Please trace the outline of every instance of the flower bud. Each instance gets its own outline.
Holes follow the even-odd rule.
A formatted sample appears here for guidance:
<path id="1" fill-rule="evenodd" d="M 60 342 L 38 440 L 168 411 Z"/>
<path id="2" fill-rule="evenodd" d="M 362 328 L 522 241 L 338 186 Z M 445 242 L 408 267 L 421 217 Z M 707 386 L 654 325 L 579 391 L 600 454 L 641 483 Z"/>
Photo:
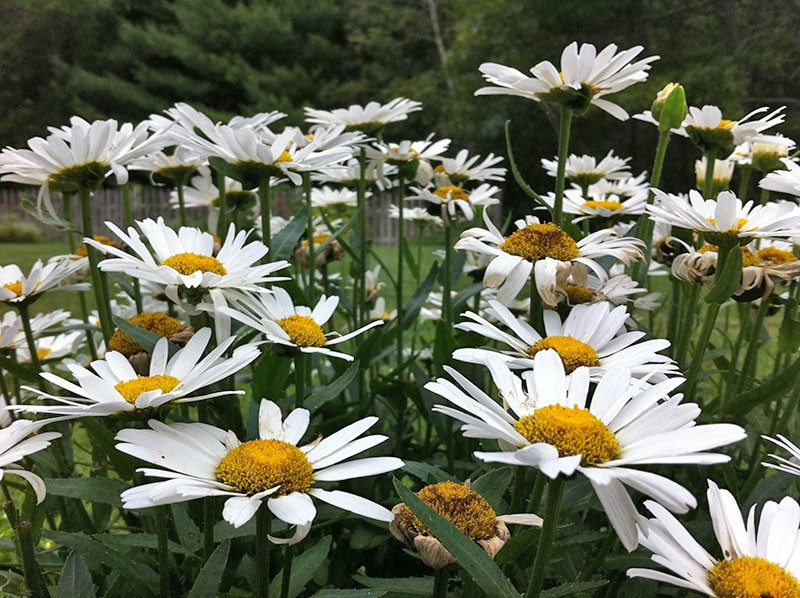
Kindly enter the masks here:
<path id="1" fill-rule="evenodd" d="M 659 122 L 659 131 L 664 132 L 679 128 L 688 111 L 685 95 L 685 91 L 681 84 L 674 83 L 669 83 L 657 94 L 656 98 L 651 107 L 652 116 Z"/>

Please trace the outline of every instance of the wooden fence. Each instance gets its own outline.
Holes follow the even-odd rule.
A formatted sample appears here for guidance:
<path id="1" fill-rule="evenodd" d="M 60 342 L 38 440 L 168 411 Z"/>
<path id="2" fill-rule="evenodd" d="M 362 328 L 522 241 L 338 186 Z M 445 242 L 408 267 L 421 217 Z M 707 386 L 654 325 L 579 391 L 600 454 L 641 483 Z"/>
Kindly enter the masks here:
<path id="1" fill-rule="evenodd" d="M 165 188 L 138 186 L 131 186 L 131 200 L 134 218 L 140 220 L 148 217 L 155 218 L 161 216 L 172 224 L 176 224 L 178 219 L 177 209 L 170 206 L 169 200 L 170 190 Z M 397 240 L 397 221 L 388 217 L 389 206 L 392 202 L 391 197 L 384 195 L 374 195 L 368 199 L 368 226 L 373 242 L 379 244 L 394 244 Z M 122 227 L 123 217 L 121 193 L 118 188 L 97 190 L 93 199 L 92 214 L 96 234 L 111 235 L 103 223 L 110 221 Z M 35 205 L 37 189 L 33 188 L 21 190 L 17 189 L 0 189 L 0 216 L 5 220 L 10 215 L 15 215 L 22 221 L 37 223 L 37 219 L 23 208 L 23 199 L 27 198 Z M 273 197 L 274 214 L 290 218 L 300 200 L 297 190 L 290 190 L 285 192 L 277 191 Z M 49 226 L 41 225 L 45 237 L 52 240 L 62 238 L 61 233 Z M 53 193 L 53 205 L 60 214 L 64 206 L 59 194 Z M 203 214 L 201 209 L 192 209 L 189 214 L 195 222 L 202 219 Z M 76 199 L 73 206 L 73 222 L 80 222 L 79 204 Z"/>

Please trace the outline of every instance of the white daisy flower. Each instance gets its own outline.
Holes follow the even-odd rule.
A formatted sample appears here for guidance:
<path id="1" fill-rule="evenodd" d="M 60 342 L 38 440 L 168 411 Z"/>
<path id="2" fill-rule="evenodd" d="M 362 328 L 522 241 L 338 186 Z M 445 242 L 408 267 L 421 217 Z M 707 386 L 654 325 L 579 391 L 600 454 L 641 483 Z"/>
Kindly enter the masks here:
<path id="1" fill-rule="evenodd" d="M 16 311 L 6 311 L 0 319 L 0 349 L 15 349 L 27 346 L 23 328 L 23 320 Z M 39 313 L 30 318 L 30 328 L 35 339 L 50 328 L 66 325 L 71 318 L 70 312 L 61 309 L 46 313 Z"/>
<path id="2" fill-rule="evenodd" d="M 732 191 L 721 191 L 715 199 L 704 199 L 698 191 L 690 190 L 688 198 L 666 193 L 654 188 L 657 203 L 646 207 L 656 221 L 713 236 L 709 240 L 713 242 L 716 235 L 734 236 L 740 239 L 759 238 L 786 238 L 800 233 L 800 210 L 793 202 L 773 202 L 763 205 L 755 205 L 752 200 L 744 204 Z"/>
<path id="3" fill-rule="evenodd" d="M 631 279 L 628 275 L 622 274 L 614 276 L 606 280 L 602 280 L 589 274 L 585 278 L 573 275 L 567 279 L 565 300 L 570 305 L 606 301 L 616 305 L 632 301 L 635 294 L 646 293 L 648 289 L 638 286 L 638 282 Z"/>
<path id="4" fill-rule="evenodd" d="M 774 135 L 757 135 L 750 140 L 751 149 L 751 163 L 756 170 L 766 173 L 776 170 L 783 170 L 782 160 L 788 157 L 790 153 L 795 149 L 795 142 L 791 139 L 779 134 Z"/>
<path id="5" fill-rule="evenodd" d="M 172 145 L 179 145 L 181 140 L 188 134 L 194 135 L 197 131 L 209 138 L 213 138 L 215 127 L 221 123 L 216 123 L 203 113 L 186 103 L 176 103 L 173 107 L 164 111 L 167 116 L 152 114 L 146 122 L 150 129 L 168 135 Z M 258 113 L 249 117 L 235 116 L 226 124 L 231 127 L 248 127 L 260 130 L 269 130 L 269 125 L 287 116 L 286 114 L 276 111 Z"/>
<path id="6" fill-rule="evenodd" d="M 313 124 L 328 125 L 343 125 L 349 130 L 361 131 L 370 134 L 380 131 L 386 124 L 406 120 L 409 114 L 422 109 L 422 103 L 406 98 L 398 97 L 385 104 L 381 104 L 375 101 L 369 102 L 366 106 L 352 105 L 345 109 L 341 108 L 328 111 L 305 107 L 306 121 Z"/>
<path id="7" fill-rule="evenodd" d="M 56 401 L 59 405 L 14 405 L 13 410 L 37 413 L 48 413 L 73 417 L 96 416 L 129 413 L 173 403 L 187 403 L 220 396 L 244 394 L 244 391 L 229 390 L 200 395 L 192 394 L 237 372 L 255 360 L 261 354 L 256 344 L 248 344 L 236 348 L 229 359 L 223 356 L 233 343 L 234 336 L 220 343 L 206 357 L 202 357 L 211 337 L 211 329 L 205 328 L 194 334 L 184 347 L 169 357 L 169 341 L 165 337 L 157 342 L 152 354 L 148 376 L 139 376 L 124 354 L 114 351 L 106 352 L 104 359 L 90 363 L 91 369 L 70 363 L 68 368 L 78 384 L 46 372 L 40 375 L 50 383 L 69 392 L 72 396 L 57 396 L 32 388 L 27 388 L 41 397 Z"/>
<path id="8" fill-rule="evenodd" d="M 316 170 L 311 173 L 311 179 L 315 182 L 326 184 L 338 184 L 353 188 L 359 186 L 361 174 L 359 158 L 353 158 L 342 164 L 338 164 Z M 375 185 L 380 190 L 384 190 L 393 186 L 395 182 L 393 178 L 397 176 L 397 166 L 380 161 L 373 161 L 365 164 L 364 178 L 367 186 Z"/>
<path id="9" fill-rule="evenodd" d="M 563 196 L 563 212 L 579 216 L 573 219 L 573 222 L 580 222 L 584 220 L 595 218 L 628 218 L 635 217 L 643 213 L 647 204 L 647 191 L 628 198 L 611 195 L 596 196 L 590 186 L 588 197 L 584 197 L 582 190 L 578 188 L 566 189 Z M 549 193 L 541 198 L 551 207 L 555 205 L 555 193 Z"/>
<path id="10" fill-rule="evenodd" d="M 565 175 L 568 180 L 580 186 L 594 184 L 603 179 L 613 180 L 618 179 L 624 179 L 632 176 L 628 164 L 630 158 L 621 159 L 614 154 L 612 149 L 605 157 L 598 162 L 594 156 L 586 155 L 579 156 L 573 154 L 568 157 L 565 168 Z M 550 176 L 557 177 L 558 159 L 553 160 L 541 159 L 542 166 Z"/>
<path id="11" fill-rule="evenodd" d="M 66 356 L 71 355 L 78 351 L 85 336 L 83 331 L 77 330 L 72 332 L 64 333 L 53 336 L 43 336 L 35 339 L 34 342 L 39 363 L 60 359 Z M 31 357 L 29 349 L 26 343 L 20 343 L 16 350 L 16 357 L 19 363 L 31 363 Z"/>
<path id="12" fill-rule="evenodd" d="M 42 260 L 37 260 L 32 267 L 27 277 L 17 265 L 0 266 L 0 301 L 12 304 L 26 304 L 30 303 L 47 290 L 55 289 L 66 290 L 86 290 L 87 286 L 83 284 L 66 285 L 62 284 L 66 279 L 81 271 L 85 265 L 85 260 L 76 259 L 70 255 L 65 255 L 58 259 L 54 259 L 43 265 Z"/>
<path id="13" fill-rule="evenodd" d="M 368 167 L 375 170 L 384 186 L 390 186 L 387 174 L 381 166 L 382 162 L 398 167 L 397 173 L 422 185 L 427 185 L 433 178 L 433 168 L 430 164 L 430 160 L 437 159 L 449 148 L 450 139 L 441 139 L 433 142 L 433 133 L 424 140 L 420 141 L 405 140 L 398 143 L 378 143 L 366 148 Z M 409 175 L 405 171 L 410 165 L 414 165 L 416 171 Z"/>
<path id="14" fill-rule="evenodd" d="M 42 194 L 47 194 L 49 189 L 70 193 L 97 189 L 107 177 L 113 174 L 120 185 L 127 182 L 128 174 L 124 165 L 137 157 L 161 148 L 165 140 L 157 136 L 148 138 L 147 127 L 143 124 L 136 127 L 128 123 L 120 125 L 113 119 L 89 122 L 74 116 L 69 125 L 59 129 L 51 129 L 52 133 L 47 138 L 35 137 L 28 141 L 29 149 L 16 150 L 6 147 L 0 154 L 0 180 L 38 186 L 42 187 Z"/>
<path id="15" fill-rule="evenodd" d="M 138 158 L 129 165 L 129 170 L 139 170 L 151 173 L 150 181 L 157 185 L 157 180 L 153 176 L 162 177 L 174 181 L 180 181 L 185 182 L 190 175 L 206 164 L 206 159 L 193 150 L 182 147 L 176 147 L 172 154 L 168 154 L 162 151 L 158 151 Z"/>
<path id="16" fill-rule="evenodd" d="M 87 239 L 86 241 L 111 257 L 100 262 L 100 268 L 104 271 L 124 273 L 140 280 L 155 283 L 162 287 L 170 300 L 178 304 L 190 315 L 197 314 L 201 308 L 214 314 L 219 341 L 230 334 L 230 321 L 214 308 L 227 305 L 227 297 L 242 291 L 259 293 L 266 290 L 258 285 L 287 279 L 269 275 L 288 266 L 288 262 L 282 261 L 258 265 L 259 261 L 266 256 L 269 250 L 262 242 L 246 243 L 248 231 L 236 231 L 234 225 L 230 225 L 227 235 L 218 252 L 214 252 L 215 240 L 211 234 L 192 227 L 182 227 L 176 232 L 165 224 L 160 216 L 158 222 L 148 219 L 136 222 L 152 251 L 145 244 L 137 231 L 130 226 L 127 234 L 110 222 L 105 224 L 129 247 L 131 254 Z M 202 293 L 200 300 L 189 301 L 185 296 L 185 291 L 198 291 Z M 212 303 L 202 303 L 207 294 Z"/>
<path id="17" fill-rule="evenodd" d="M 776 459 L 777 463 L 765 462 L 760 463 L 764 466 L 800 477 L 800 447 L 788 440 L 785 436 L 778 434 L 776 439 L 762 435 L 762 438 L 771 442 L 781 448 L 787 451 L 790 455 L 788 459 L 775 454 L 768 455 Z"/>
<path id="18" fill-rule="evenodd" d="M 575 265 L 586 266 L 600 278 L 607 278 L 607 272 L 594 258 L 612 256 L 626 265 L 642 256 L 640 248 L 643 244 L 640 240 L 627 237 L 619 238 L 614 231 L 607 229 L 590 234 L 577 242 L 554 223 L 540 223 L 533 216 L 516 222 L 517 229 L 507 237 L 501 234 L 484 210 L 486 229 L 474 228 L 464 231 L 454 248 L 494 256 L 486 270 L 483 281 L 485 287 L 494 288 L 499 287 L 498 300 L 508 305 L 528 283 L 533 274 L 540 295 L 547 305 L 553 306 L 554 287 L 561 286 Z"/>
<path id="19" fill-rule="evenodd" d="M 444 176 L 446 180 L 442 186 L 449 185 L 460 185 L 472 181 L 484 182 L 491 181 L 504 181 L 506 173 L 506 168 L 494 166 L 503 160 L 503 156 L 495 156 L 492 152 L 482 160 L 480 155 L 469 156 L 468 150 L 462 149 L 457 154 L 455 158 L 440 157 L 440 162 L 434 169 L 435 177 Z"/>
<path id="20" fill-rule="evenodd" d="M 322 211 L 344 211 L 357 206 L 357 195 L 355 191 L 347 188 L 335 189 L 326 185 L 322 187 L 314 187 L 311 191 L 311 207 L 316 208 Z M 366 197 L 373 195 L 368 191 Z"/>
<path id="21" fill-rule="evenodd" d="M 800 595 L 800 505 L 790 497 L 785 497 L 778 503 L 771 501 L 765 502 L 756 526 L 756 505 L 752 506 L 745 522 L 733 495 L 709 480 L 707 493 L 712 526 L 723 555 L 719 560 L 697 542 L 683 525 L 657 502 L 647 501 L 645 506 L 655 518 L 651 519 L 640 517 L 639 542 L 653 553 L 652 560 L 670 572 L 633 567 L 627 571 L 627 576 L 651 579 L 719 598 L 794 597 Z"/>
<path id="22" fill-rule="evenodd" d="M 588 194 L 591 199 L 602 200 L 614 196 L 618 198 L 625 199 L 641 195 L 647 195 L 650 186 L 647 177 L 647 172 L 643 172 L 638 175 L 619 179 L 601 179 L 594 184 L 589 186 Z"/>
<path id="23" fill-rule="evenodd" d="M 731 147 L 727 152 L 719 157 L 724 158 L 734 150 L 735 146 L 751 139 L 766 130 L 784 122 L 786 116 L 782 113 L 785 107 L 781 107 L 760 118 L 752 118 L 769 111 L 769 107 L 763 107 L 753 110 L 738 121 L 723 119 L 722 111 L 717 106 L 706 105 L 701 108 L 690 107 L 687 115 L 682 124 L 690 138 L 702 149 L 713 149 L 718 146 Z"/>
<path id="24" fill-rule="evenodd" d="M 391 521 L 393 515 L 387 509 L 369 500 L 347 492 L 319 488 L 317 483 L 344 480 L 386 473 L 403 466 L 403 461 L 394 457 L 372 457 L 341 463 L 346 459 L 382 443 L 388 438 L 382 435 L 360 436 L 379 420 L 375 417 L 364 418 L 327 437 L 303 446 L 297 446 L 308 429 L 310 415 L 306 409 L 295 409 L 283 420 L 279 407 L 271 401 L 262 400 L 258 417 L 259 439 L 242 442 L 231 432 L 201 423 L 178 423 L 167 425 L 155 420 L 149 420 L 150 430 L 126 429 L 117 434 L 117 449 L 165 469 L 143 468 L 139 470 L 148 476 L 166 479 L 129 489 L 122 493 L 123 506 L 128 509 L 138 509 L 181 502 L 208 496 L 227 496 L 222 517 L 233 526 L 240 527 L 252 518 L 263 503 L 280 521 L 297 526 L 293 537 L 281 539 L 270 536 L 271 542 L 294 544 L 301 541 L 308 533 L 317 513 L 311 497 L 362 516 L 385 522 Z"/>
<path id="25" fill-rule="evenodd" d="M 441 217 L 430 213 L 426 208 L 420 207 L 412 207 L 404 206 L 403 215 L 404 220 L 412 222 L 420 226 L 434 225 L 440 227 L 445 225 Z M 388 217 L 399 220 L 400 214 L 399 208 L 395 205 L 389 205 Z"/>
<path id="26" fill-rule="evenodd" d="M 499 358 L 513 369 L 528 369 L 534 366 L 536 354 L 551 348 L 560 358 L 568 375 L 585 366 L 595 380 L 609 369 L 623 367 L 629 369 L 633 378 L 651 378 L 659 381 L 665 379 L 665 374 L 677 372 L 677 366 L 669 357 L 657 354 L 671 345 L 667 339 L 653 339 L 640 342 L 646 335 L 640 331 L 626 332 L 625 324 L 629 317 L 626 306 L 614 306 L 607 302 L 575 305 L 563 322 L 555 310 L 544 310 L 545 336 L 541 335 L 523 318 L 518 318 L 499 301 L 490 300 L 490 315 L 511 331 L 507 332 L 473 311 L 461 314 L 471 321 L 457 324 L 455 328 L 476 333 L 509 346 L 502 352 L 473 348 L 458 348 L 453 354 L 454 359 L 471 363 L 486 363 L 491 358 Z"/>
<path id="27" fill-rule="evenodd" d="M 502 190 L 498 187 L 485 183 L 473 189 L 469 190 L 453 185 L 449 185 L 433 188 L 423 188 L 413 187 L 409 190 L 411 194 L 405 200 L 421 200 L 432 204 L 441 206 L 441 217 L 443 222 L 449 222 L 453 220 L 473 220 L 475 215 L 473 208 L 478 207 L 485 208 L 489 206 L 498 204 L 501 200 L 496 196 Z"/>
<path id="28" fill-rule="evenodd" d="M 438 405 L 433 409 L 461 421 L 464 437 L 498 440 L 500 452 L 474 452 L 482 461 L 535 467 L 551 479 L 580 473 L 588 478 L 624 546 L 630 551 L 637 546 L 636 507 L 625 489 L 625 484 L 658 500 L 672 511 L 682 513 L 696 506 L 696 499 L 689 490 L 664 476 L 630 467 L 657 464 L 713 464 L 727 462 L 731 457 L 706 451 L 746 438 L 744 429 L 731 424 L 694 425 L 701 409 L 695 404 L 680 404 L 683 395 L 668 396 L 683 379 L 671 379 L 649 387 L 631 378 L 628 369 L 616 368 L 603 375 L 589 399 L 590 376 L 588 368 L 579 368 L 569 378 L 565 374 L 562 363 L 555 351 L 545 351 L 536 356 L 534 368 L 519 378 L 499 359 L 492 359 L 487 363 L 500 395 L 509 412 L 455 370 L 446 369 L 462 388 L 444 379 L 426 384 L 425 388 L 453 403 L 457 408 Z"/>
<path id="29" fill-rule="evenodd" d="M 716 159 L 713 166 L 712 183 L 712 188 L 717 192 L 727 189 L 730 184 L 733 175 L 735 164 L 734 160 L 722 159 Z M 706 156 L 702 156 L 700 159 L 695 161 L 695 165 L 696 185 L 698 189 L 704 189 L 705 185 L 705 179 L 708 162 Z"/>
<path id="30" fill-rule="evenodd" d="M 38 434 L 39 429 L 48 422 L 44 421 L 35 422 L 26 420 L 18 420 L 13 422 L 7 427 L 0 429 L 0 481 L 6 475 L 18 475 L 30 483 L 36 495 L 38 504 L 44 500 L 46 493 L 44 481 L 37 475 L 24 469 L 16 463 L 27 456 L 49 447 L 52 440 L 62 437 L 59 432 L 47 432 Z"/>
<path id="31" fill-rule="evenodd" d="M 785 168 L 784 170 L 776 170 L 765 175 L 759 182 L 758 186 L 763 189 L 778 192 L 778 193 L 800 197 L 800 164 L 788 158 L 782 158 L 781 161 Z"/>
<path id="32" fill-rule="evenodd" d="M 235 308 L 218 308 L 229 316 L 265 334 L 269 341 L 306 353 L 318 353 L 350 361 L 354 358 L 347 354 L 330 349 L 329 347 L 346 341 L 372 328 L 383 324 L 382 320 L 373 322 L 345 335 L 334 332 L 326 334 L 322 328 L 332 317 L 339 302 L 339 296 L 326 297 L 324 294 L 313 309 L 305 306 L 295 306 L 288 292 L 280 287 L 275 287 L 270 294 L 262 294 L 258 298 L 242 295 L 236 299 Z"/>
<path id="33" fill-rule="evenodd" d="M 548 61 L 542 61 L 530 69 L 532 78 L 515 69 L 494 63 L 483 63 L 479 69 L 486 80 L 494 86 L 476 90 L 475 95 L 515 95 L 541 102 L 562 104 L 571 109 L 580 112 L 592 104 L 621 120 L 627 120 L 628 114 L 621 107 L 603 98 L 647 79 L 650 63 L 660 58 L 654 56 L 630 63 L 643 49 L 641 45 L 618 53 L 616 44 L 610 44 L 598 53 L 594 45 L 583 43 L 579 48 L 577 42 L 573 42 L 562 51 L 560 69 Z"/>

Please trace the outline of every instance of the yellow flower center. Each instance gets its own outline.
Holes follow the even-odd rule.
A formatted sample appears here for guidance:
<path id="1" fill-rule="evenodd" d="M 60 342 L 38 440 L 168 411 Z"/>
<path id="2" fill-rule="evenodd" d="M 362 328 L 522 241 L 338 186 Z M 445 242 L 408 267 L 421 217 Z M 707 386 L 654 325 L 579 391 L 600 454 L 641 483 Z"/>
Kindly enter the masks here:
<path id="1" fill-rule="evenodd" d="M 729 130 L 730 129 L 736 124 L 736 121 L 731 120 L 727 119 L 721 119 L 719 123 L 716 128 L 721 129 Z"/>
<path id="2" fill-rule="evenodd" d="M 793 253 L 789 251 L 783 250 L 773 247 L 764 247 L 758 251 L 758 256 L 761 260 L 769 262 L 775 265 L 790 263 L 794 262 L 798 260 L 797 256 Z"/>
<path id="3" fill-rule="evenodd" d="M 733 227 L 727 231 L 722 232 L 728 232 L 737 233 L 747 224 L 748 220 L 744 218 L 739 218 L 736 223 L 734 227 Z M 716 225 L 715 218 L 709 216 L 708 220 L 712 225 Z"/>
<path id="4" fill-rule="evenodd" d="M 454 200 L 462 200 L 469 201 L 470 197 L 468 193 L 461 188 L 453 185 L 447 185 L 449 186 L 440 187 L 433 191 L 433 194 L 439 197 L 445 201 Z"/>
<path id="5" fill-rule="evenodd" d="M 760 557 L 741 557 L 729 561 L 725 560 L 718 562 L 709 572 L 709 582 L 716 596 L 720 598 L 797 598 L 800 594 L 800 584 L 796 578 L 783 568 Z"/>
<path id="6" fill-rule="evenodd" d="M 293 157 L 292 156 L 288 151 L 284 150 L 280 155 L 275 161 L 275 162 L 280 163 L 292 162 L 293 161 Z"/>
<path id="7" fill-rule="evenodd" d="M 533 415 L 525 416 L 514 424 L 514 428 L 531 443 L 546 443 L 555 447 L 561 457 L 568 456 L 581 455 L 581 465 L 588 466 L 603 463 L 617 458 L 621 452 L 621 448 L 614 434 L 596 417 L 586 409 L 581 409 L 576 406 L 570 408 L 559 405 L 550 405 L 536 410 Z"/>
<path id="8" fill-rule="evenodd" d="M 567 297 L 570 304 L 573 305 L 587 303 L 592 303 L 597 299 L 593 291 L 587 287 L 571 284 L 567 284 L 566 289 Z"/>
<path id="9" fill-rule="evenodd" d="M 146 392 L 160 389 L 163 393 L 167 393 L 171 391 L 181 383 L 179 379 L 169 375 L 156 375 L 154 376 L 140 376 L 135 379 L 118 383 L 115 388 L 123 397 L 128 403 L 133 404 L 140 395 Z"/>
<path id="10" fill-rule="evenodd" d="M 190 275 L 197 271 L 204 272 L 209 272 L 221 276 L 227 275 L 227 270 L 221 262 L 212 256 L 203 255 L 187 252 L 171 256 L 163 261 L 161 265 L 170 267 L 183 275 Z"/>
<path id="11" fill-rule="evenodd" d="M 313 469 L 304 453 L 294 445 L 283 441 L 259 439 L 244 443 L 231 450 L 220 462 L 216 470 L 217 480 L 232 487 L 240 493 L 255 494 L 279 486 L 281 487 L 273 496 L 285 495 L 294 492 L 307 492 L 314 484 Z"/>
<path id="12" fill-rule="evenodd" d="M 486 499 L 466 486 L 455 482 L 448 481 L 427 486 L 418 492 L 417 496 L 441 516 L 449 521 L 454 525 L 465 535 L 474 540 L 480 540 L 489 538 L 495 535 L 496 513 Z M 418 532 L 423 535 L 431 535 L 426 527 L 411 511 L 407 506 L 403 505 L 401 509 L 400 517 L 409 521 Z"/>
<path id="13" fill-rule="evenodd" d="M 54 190 L 71 193 L 77 192 L 83 189 L 87 189 L 92 190 L 97 188 L 103 181 L 110 167 L 105 163 L 94 161 L 65 167 L 61 168 L 48 176 L 48 184 Z"/>
<path id="14" fill-rule="evenodd" d="M 119 244 L 114 240 L 106 236 L 98 235 L 92 237 L 94 240 L 104 245 L 115 247 L 119 247 Z M 81 257 L 86 257 L 88 252 L 87 249 L 87 245 L 84 243 L 79 246 L 74 252 L 74 255 Z"/>
<path id="15" fill-rule="evenodd" d="M 277 323 L 287 334 L 292 342 L 299 347 L 319 347 L 324 345 L 327 339 L 322 329 L 314 319 L 308 316 L 293 315 L 277 321 Z"/>
<path id="16" fill-rule="evenodd" d="M 23 294 L 23 285 L 22 281 L 18 281 L 14 282 L 3 284 L 3 287 L 12 292 L 18 297 Z"/>
<path id="17" fill-rule="evenodd" d="M 754 253 L 747 247 L 741 247 L 742 255 L 742 267 L 761 266 L 760 250 L 758 254 Z M 718 246 L 711 244 L 705 244 L 696 251 L 699 253 L 714 252 L 718 252 Z"/>
<path id="18" fill-rule="evenodd" d="M 144 312 L 127 319 L 130 323 L 163 337 L 169 338 L 183 331 L 186 327 L 182 322 L 164 314 L 153 312 Z M 109 350 L 119 352 L 128 357 L 144 350 L 142 346 L 124 331 L 118 329 L 113 334 L 108 345 Z"/>
<path id="19" fill-rule="evenodd" d="M 519 256 L 531 262 L 535 262 L 547 257 L 561 261 L 569 261 L 579 255 L 579 250 L 574 239 L 553 223 L 546 223 L 542 224 L 531 224 L 512 233 L 500 246 L 501 250 L 509 254 Z"/>
<path id="20" fill-rule="evenodd" d="M 39 360 L 40 361 L 44 360 L 48 355 L 52 353 L 52 349 L 48 348 L 37 348 L 36 352 Z"/>
<path id="21" fill-rule="evenodd" d="M 616 211 L 622 208 L 623 206 L 621 202 L 609 200 L 592 200 L 582 203 L 583 207 L 590 209 L 605 209 L 611 211 Z"/>
<path id="22" fill-rule="evenodd" d="M 528 349 L 528 354 L 533 357 L 542 350 L 551 349 L 555 350 L 561 359 L 566 373 L 569 374 L 579 367 L 596 367 L 600 365 L 600 361 L 597 352 L 589 345 L 571 336 L 550 336 L 542 339 Z"/>

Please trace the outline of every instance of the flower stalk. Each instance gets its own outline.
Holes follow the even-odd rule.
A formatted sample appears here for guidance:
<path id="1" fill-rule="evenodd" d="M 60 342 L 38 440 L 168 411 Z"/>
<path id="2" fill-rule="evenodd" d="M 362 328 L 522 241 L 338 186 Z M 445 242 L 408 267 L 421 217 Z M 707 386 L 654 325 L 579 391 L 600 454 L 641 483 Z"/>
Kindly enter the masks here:
<path id="1" fill-rule="evenodd" d="M 568 155 L 572 116 L 572 110 L 561 104 L 560 109 L 560 122 L 558 144 L 558 163 L 556 177 L 554 209 L 553 220 L 559 227 L 563 227 L 563 200 L 565 185 L 565 172 Z"/>
<path id="2" fill-rule="evenodd" d="M 538 546 L 528 586 L 524 598 L 538 598 L 542 590 L 545 578 L 545 571 L 549 558 L 558 523 L 558 519 L 561 508 L 565 484 L 565 479 L 559 476 L 549 482 L 546 510 L 542 529 L 540 533 Z"/>

